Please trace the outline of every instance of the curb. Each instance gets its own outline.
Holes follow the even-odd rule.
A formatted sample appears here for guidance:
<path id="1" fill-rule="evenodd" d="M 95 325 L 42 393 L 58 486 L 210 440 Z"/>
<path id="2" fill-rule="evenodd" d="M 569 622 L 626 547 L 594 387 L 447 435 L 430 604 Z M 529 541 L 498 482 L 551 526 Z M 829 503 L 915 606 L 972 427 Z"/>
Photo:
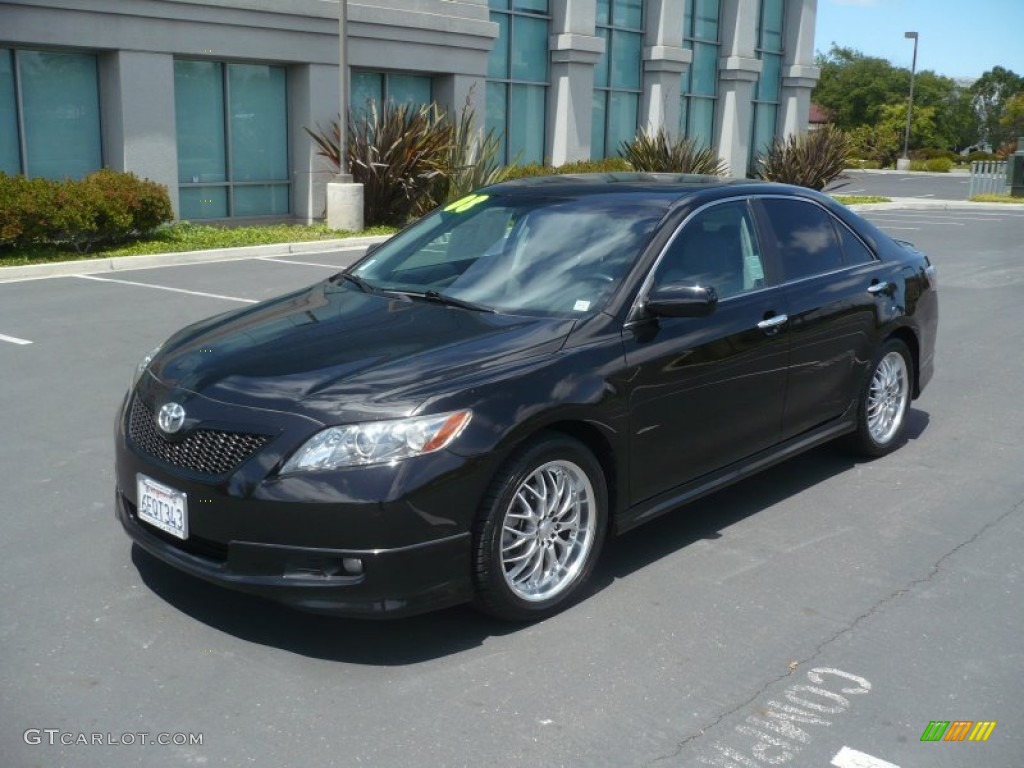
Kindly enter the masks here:
<path id="1" fill-rule="evenodd" d="M 931 210 L 980 210 L 1024 213 L 1024 206 L 1010 203 L 999 203 L 925 199 L 917 198 L 890 198 L 892 202 L 882 203 L 868 203 L 852 204 L 846 207 L 855 211 L 874 211 L 892 209 Z"/>
<path id="2" fill-rule="evenodd" d="M 229 248 L 102 258 L 7 267 L 0 267 L 0 283 L 73 275 L 126 271 L 148 268 L 217 262 L 298 254 L 312 254 L 345 249 L 360 249 L 388 239 L 390 235 L 369 236 Z"/>

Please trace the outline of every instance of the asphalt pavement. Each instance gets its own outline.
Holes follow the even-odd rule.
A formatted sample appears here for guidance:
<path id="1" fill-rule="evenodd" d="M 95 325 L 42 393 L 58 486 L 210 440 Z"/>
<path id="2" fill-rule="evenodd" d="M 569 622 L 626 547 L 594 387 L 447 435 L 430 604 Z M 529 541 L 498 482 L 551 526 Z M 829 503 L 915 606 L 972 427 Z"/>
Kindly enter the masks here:
<path id="1" fill-rule="evenodd" d="M 944 200 L 965 201 L 969 200 L 970 174 L 965 172 L 938 173 L 871 170 L 849 170 L 844 173 L 845 177 L 831 183 L 825 190 L 830 193 L 845 195 L 875 195 L 893 198 L 918 198 L 924 200 Z"/>
<path id="2" fill-rule="evenodd" d="M 1019 768 L 1024 744 L 1024 646 L 1021 642 L 1024 519 L 1024 359 L 1018 352 L 1024 285 L 1024 210 L 920 210 L 891 208 L 864 214 L 895 236 L 915 242 L 938 265 L 941 313 L 936 376 L 910 415 L 909 441 L 891 457 L 857 462 L 828 445 L 611 541 L 588 599 L 553 619 L 527 627 L 499 624 L 462 607 L 411 619 L 376 624 L 306 615 L 187 578 L 133 548 L 113 517 L 113 421 L 133 368 L 147 350 L 183 324 L 317 281 L 351 261 L 359 251 L 286 254 L 0 284 L 2 531 L 0 538 L 0 766 L 232 766 L 722 766 L 728 768 L 770 765 L 854 768 Z M 930 721 L 997 722 L 986 742 L 921 742 Z"/>

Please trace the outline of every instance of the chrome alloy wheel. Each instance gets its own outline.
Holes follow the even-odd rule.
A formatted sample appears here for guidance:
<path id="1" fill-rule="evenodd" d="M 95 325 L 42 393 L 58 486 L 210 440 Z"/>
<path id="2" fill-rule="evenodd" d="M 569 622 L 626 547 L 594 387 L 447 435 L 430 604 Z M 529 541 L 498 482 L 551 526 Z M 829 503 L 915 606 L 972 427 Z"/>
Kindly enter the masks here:
<path id="1" fill-rule="evenodd" d="M 909 399 L 909 377 L 905 359 L 899 352 L 891 351 L 879 361 L 872 378 L 867 399 L 867 420 L 868 430 L 873 440 L 880 445 L 885 445 L 896 435 L 902 424 Z"/>
<path id="2" fill-rule="evenodd" d="M 502 570 L 506 584 L 519 599 L 532 602 L 547 600 L 566 590 L 575 580 L 586 562 L 595 539 L 596 527 L 595 494 L 587 474 L 577 464 L 561 459 L 546 463 L 534 470 L 517 488 L 505 513 L 501 533 Z"/>

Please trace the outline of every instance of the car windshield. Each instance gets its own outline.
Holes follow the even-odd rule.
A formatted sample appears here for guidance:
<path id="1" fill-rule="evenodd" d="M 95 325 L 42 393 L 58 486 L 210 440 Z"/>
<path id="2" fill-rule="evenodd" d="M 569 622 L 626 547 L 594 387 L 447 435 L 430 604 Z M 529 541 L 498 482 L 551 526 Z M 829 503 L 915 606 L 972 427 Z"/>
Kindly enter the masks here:
<path id="1" fill-rule="evenodd" d="M 436 300 L 452 299 L 505 313 L 577 315 L 600 311 L 648 241 L 669 205 L 665 199 L 638 199 L 634 196 L 611 193 L 577 198 L 526 197 L 479 194 L 466 197 L 432 213 L 379 248 L 351 272 L 370 289 L 420 295 Z"/>

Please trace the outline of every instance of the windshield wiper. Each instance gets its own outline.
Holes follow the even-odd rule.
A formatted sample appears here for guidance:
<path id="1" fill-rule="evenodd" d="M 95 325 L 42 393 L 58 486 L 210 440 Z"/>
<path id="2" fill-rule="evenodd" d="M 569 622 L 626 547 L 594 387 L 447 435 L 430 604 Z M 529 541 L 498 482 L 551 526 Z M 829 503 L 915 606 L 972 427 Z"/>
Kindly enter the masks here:
<path id="1" fill-rule="evenodd" d="M 347 281 L 353 284 L 363 292 L 370 293 L 374 292 L 374 288 L 362 278 L 352 273 L 345 271 L 335 274 L 332 279 Z"/>
<path id="2" fill-rule="evenodd" d="M 496 309 L 479 304 L 447 295 L 434 290 L 428 290 L 421 293 L 408 291 L 400 291 L 404 294 L 413 298 L 421 298 L 444 305 L 456 307 L 472 311 L 490 313 L 496 313 Z"/>

